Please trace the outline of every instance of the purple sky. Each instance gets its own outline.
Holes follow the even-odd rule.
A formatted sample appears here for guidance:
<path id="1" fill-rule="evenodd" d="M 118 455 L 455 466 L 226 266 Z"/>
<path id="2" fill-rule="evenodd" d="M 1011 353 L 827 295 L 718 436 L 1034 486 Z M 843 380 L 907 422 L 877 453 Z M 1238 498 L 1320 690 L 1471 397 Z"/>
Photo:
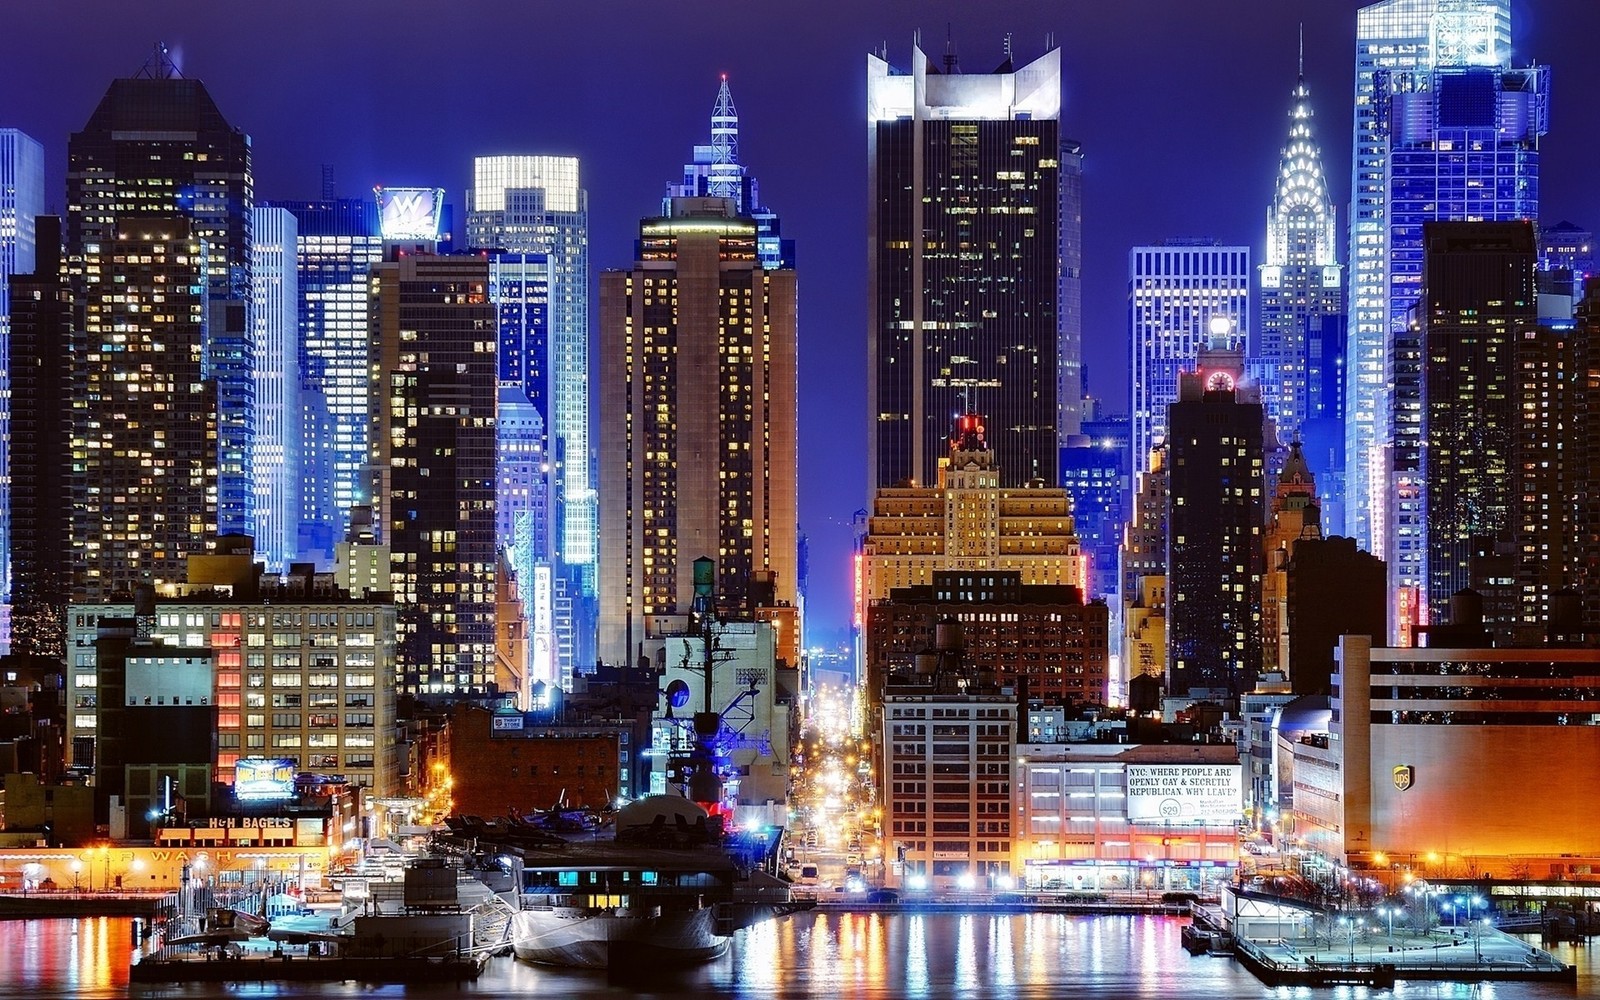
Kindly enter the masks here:
<path id="1" fill-rule="evenodd" d="M 46 144 L 52 206 L 61 207 L 67 134 L 82 125 L 112 78 L 136 73 L 156 39 L 168 43 L 186 75 L 204 80 L 225 115 L 253 136 L 257 198 L 315 197 L 322 163 L 333 163 L 341 195 L 358 196 L 376 183 L 443 185 L 460 213 L 474 154 L 559 153 L 580 155 L 591 208 L 592 269 L 627 266 L 638 218 L 652 213 L 695 142 L 706 142 L 718 73 L 727 72 L 741 118 L 741 153 L 798 249 L 801 290 L 801 515 L 810 540 L 813 638 L 824 638 L 847 619 L 849 516 L 867 501 L 865 397 L 865 54 L 887 43 L 891 62 L 906 66 L 915 29 L 931 54 L 942 54 L 948 24 L 964 67 L 976 72 L 997 66 L 1009 31 L 1019 63 L 1041 54 L 1048 34 L 1063 48 L 1064 128 L 1085 146 L 1085 351 L 1095 392 L 1120 407 L 1126 396 L 1126 256 L 1129 246 L 1174 236 L 1206 236 L 1259 248 L 1295 70 L 1297 25 L 1305 23 L 1306 71 L 1342 231 L 1347 211 L 1355 0 L 1073 0 L 973 3 L 956 0 L 778 3 L 508 0 L 220 3 L 215 0 L 144 0 L 134 3 L 9 0 L 0 22 L 0 126 L 19 127 Z M 1553 65 L 1552 129 L 1542 150 L 1544 219 L 1600 228 L 1600 63 L 1591 53 L 1600 31 L 1600 0 L 1514 0 L 1515 61 Z"/>

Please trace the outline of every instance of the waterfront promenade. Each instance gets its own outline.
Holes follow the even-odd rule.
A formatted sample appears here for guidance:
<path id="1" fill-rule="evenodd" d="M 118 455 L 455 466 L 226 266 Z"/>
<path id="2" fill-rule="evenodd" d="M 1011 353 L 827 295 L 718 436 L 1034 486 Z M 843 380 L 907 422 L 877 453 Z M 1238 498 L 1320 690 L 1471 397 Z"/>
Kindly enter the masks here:
<path id="1" fill-rule="evenodd" d="M 1433 980 L 1463 982 L 1502 980 L 1573 982 L 1577 971 L 1540 949 L 1492 928 L 1478 927 L 1471 934 L 1440 927 L 1428 933 L 1395 932 L 1292 940 L 1234 940 L 1236 958 L 1269 985 L 1391 984 L 1396 980 Z"/>

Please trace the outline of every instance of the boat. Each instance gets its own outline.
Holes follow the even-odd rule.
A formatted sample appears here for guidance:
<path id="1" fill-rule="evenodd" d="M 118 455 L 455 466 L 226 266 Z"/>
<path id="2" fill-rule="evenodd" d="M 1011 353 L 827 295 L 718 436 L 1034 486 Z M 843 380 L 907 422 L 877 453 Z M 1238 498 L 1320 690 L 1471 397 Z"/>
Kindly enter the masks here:
<path id="1" fill-rule="evenodd" d="M 787 883 L 760 868 L 762 850 L 724 832 L 702 807 L 682 797 L 658 794 L 631 803 L 618 812 L 616 839 L 522 848 L 516 859 L 520 886 L 518 906 L 510 921 L 510 943 L 515 956 L 530 963 L 598 969 L 642 961 L 681 965 L 713 960 L 726 952 L 732 935 L 743 927 L 812 906 L 814 901 L 792 899 Z"/>

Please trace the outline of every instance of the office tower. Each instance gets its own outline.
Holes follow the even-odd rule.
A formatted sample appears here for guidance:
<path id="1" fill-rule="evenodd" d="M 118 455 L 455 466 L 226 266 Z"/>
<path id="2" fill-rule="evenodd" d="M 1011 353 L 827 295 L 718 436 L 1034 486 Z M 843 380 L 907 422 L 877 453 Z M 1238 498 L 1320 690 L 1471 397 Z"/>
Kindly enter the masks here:
<path id="1" fill-rule="evenodd" d="M 1135 247 L 1130 251 L 1129 288 L 1132 451 L 1135 473 L 1143 473 L 1152 447 L 1167 437 L 1167 407 L 1178 399 L 1179 374 L 1193 365 L 1201 349 L 1216 340 L 1248 351 L 1252 273 L 1248 246 L 1219 246 L 1210 241 L 1169 241 L 1163 244 Z"/>
<path id="2" fill-rule="evenodd" d="M 312 201 L 269 201 L 264 205 L 289 211 L 295 220 L 298 297 L 298 363 L 301 381 L 301 467 L 302 501 L 297 547 L 302 557 L 327 560 L 349 531 L 351 508 L 371 505 L 368 441 L 369 397 L 369 267 L 383 259 L 383 245 L 375 199 L 328 199 Z"/>
<path id="3" fill-rule="evenodd" d="M 1058 315 L 1059 319 L 1058 386 L 1058 435 L 1063 447 L 1068 438 L 1080 432 L 1082 423 L 1094 418 L 1087 405 L 1088 369 L 1082 358 L 1082 269 L 1083 249 L 1082 230 L 1084 153 L 1080 142 L 1064 138 L 1061 143 L 1059 182 L 1060 190 Z"/>
<path id="4" fill-rule="evenodd" d="M 560 488 L 559 502 L 563 520 L 559 546 L 565 566 L 591 568 L 596 560 L 596 499 L 591 484 L 588 397 L 589 366 L 587 193 L 579 184 L 579 160 L 568 156 L 487 156 L 474 159 L 474 186 L 469 195 L 467 246 L 473 249 L 494 249 L 546 255 L 548 262 L 549 411 L 547 420 Z M 585 592 L 593 592 L 592 569 L 583 569 Z"/>
<path id="5" fill-rule="evenodd" d="M 257 207 L 253 213 L 253 274 L 256 420 L 253 461 L 256 493 L 252 536 L 269 572 L 282 573 L 297 559 L 301 509 L 301 450 L 303 429 L 300 391 L 301 387 L 297 250 L 298 239 L 294 215 L 284 209 Z"/>
<path id="6" fill-rule="evenodd" d="M 876 487 L 935 482 L 951 417 L 968 410 L 986 413 L 1004 486 L 1019 486 L 1035 478 L 1057 483 L 1060 356 L 1065 345 L 1061 337 L 1061 218 L 1060 51 L 1054 48 L 1028 65 L 1015 69 L 1009 56 L 993 73 L 964 74 L 949 55 L 940 71 L 914 46 L 910 73 L 901 72 L 875 54 L 867 58 L 869 219 L 868 334 L 869 472 Z"/>
<path id="7" fill-rule="evenodd" d="M 1119 553 L 1119 566 L 1123 624 L 1122 653 L 1125 674 L 1130 680 L 1138 675 L 1164 677 L 1166 670 L 1166 615 L 1169 470 L 1166 444 L 1157 446 L 1148 457 L 1148 468 L 1137 476 L 1137 485 Z"/>
<path id="8" fill-rule="evenodd" d="M 1388 90 L 1380 82 L 1396 73 L 1426 72 L 1436 67 L 1501 66 L 1511 55 L 1510 0 L 1380 0 L 1357 11 L 1351 198 L 1349 217 L 1349 340 L 1346 409 L 1346 531 L 1367 549 L 1375 546 L 1372 522 L 1385 475 L 1382 451 L 1389 410 L 1386 369 L 1390 362 L 1389 335 L 1395 320 L 1389 300 L 1389 124 L 1391 111 Z"/>
<path id="9" fill-rule="evenodd" d="M 1310 127 L 1313 113 L 1302 69 L 1293 94 L 1288 141 L 1281 152 L 1273 202 L 1268 209 L 1265 259 L 1258 269 L 1260 293 L 1255 359 L 1258 366 L 1263 401 L 1281 443 L 1297 439 L 1311 412 L 1310 339 L 1343 310 L 1343 268 L 1339 265 L 1335 248 L 1336 215 L 1322 168 L 1321 152 Z"/>
<path id="10" fill-rule="evenodd" d="M 797 417 L 796 272 L 764 269 L 759 262 L 756 221 L 739 217 L 727 198 L 673 199 L 671 216 L 641 221 L 638 259 L 630 270 L 607 272 L 601 277 L 600 471 L 603 541 L 599 579 L 600 655 L 606 663 L 631 663 L 638 654 L 647 615 L 692 607 L 692 561 L 707 555 L 715 560 L 715 592 L 730 605 L 748 607 L 753 575 L 762 570 L 777 573 L 777 599 L 793 604 L 797 577 Z"/>
<path id="11" fill-rule="evenodd" d="M 1537 246 L 1532 222 L 1428 223 L 1424 228 L 1425 246 L 1421 315 L 1424 356 L 1422 440 L 1426 448 L 1425 483 L 1427 502 L 1427 600 L 1435 614 L 1446 611 L 1451 595 L 1470 586 L 1469 563 L 1475 539 L 1510 539 L 1517 474 L 1513 458 L 1513 443 L 1525 414 L 1518 407 L 1514 361 L 1517 342 L 1536 322 L 1534 280 Z M 1560 438 L 1561 428 L 1548 428 L 1547 432 Z"/>
<path id="12" fill-rule="evenodd" d="M 883 487 L 876 490 L 862 548 L 856 613 L 864 623 L 869 605 L 888 598 L 895 588 L 931 585 L 934 571 L 979 570 L 1018 571 L 1021 584 L 1084 587 L 1083 560 L 1074 524 L 1072 497 L 1068 490 L 1035 482 L 1015 487 L 1003 486 L 1002 459 L 987 443 L 984 417 L 969 412 L 958 418 L 947 440 L 947 458 L 939 464 L 935 485 Z"/>
<path id="13" fill-rule="evenodd" d="M 1262 627 L 1263 672 L 1288 673 L 1287 569 L 1297 545 L 1304 540 L 1321 537 L 1321 513 L 1318 505 L 1315 478 L 1305 460 L 1298 441 L 1289 444 L 1286 462 L 1276 475 L 1265 538 L 1265 558 L 1261 607 Z"/>
<path id="14" fill-rule="evenodd" d="M 1131 490 L 1127 417 L 1081 423 L 1083 434 L 1072 436 L 1061 452 L 1062 487 L 1071 495 L 1073 519 L 1084 558 L 1084 591 L 1087 599 L 1101 598 L 1114 602 L 1119 592 L 1118 553 Z"/>
<path id="15" fill-rule="evenodd" d="M 58 215 L 37 218 L 37 250 L 33 273 L 10 276 L 10 380 L 13 414 L 12 433 L 29 447 L 15 449 L 11 464 L 12 492 L 10 538 L 13 569 L 13 653 L 63 657 L 61 613 L 71 595 L 71 570 L 65 557 L 71 550 L 72 501 L 69 421 L 73 303 L 67 270 L 61 250 L 62 221 Z"/>
<path id="16" fill-rule="evenodd" d="M 1573 323 L 1522 331 L 1515 344 L 1514 401 L 1522 418 L 1515 423 L 1512 501 L 1518 598 L 1517 635 L 1532 640 L 1532 634 L 1584 635 L 1589 645 L 1600 643 L 1600 500 L 1593 487 L 1595 470 L 1600 468 L 1600 279 L 1590 279 Z M 1576 602 L 1577 626 L 1563 620 L 1562 602 Z"/>
<path id="17" fill-rule="evenodd" d="M 1299 434 L 1308 467 L 1316 477 L 1324 525 L 1338 526 L 1344 523 L 1345 497 L 1345 397 L 1347 382 L 1347 342 L 1348 316 L 1344 313 L 1315 317 L 1306 337 L 1307 412 Z"/>
<path id="18" fill-rule="evenodd" d="M 13 406 L 9 381 L 12 368 L 8 280 L 13 276 L 29 274 L 35 271 L 36 218 L 44 212 L 44 158 L 41 144 L 15 128 L 0 128 L 0 605 L 9 602 L 13 583 L 11 543 L 12 491 L 11 451 Z M 9 641 L 6 636 L 0 634 L 0 641 Z"/>
<path id="19" fill-rule="evenodd" d="M 1256 388 L 1242 383 L 1243 368 L 1230 353 L 1225 364 L 1213 364 L 1208 352 L 1200 354 L 1196 370 L 1181 375 L 1178 399 L 1170 408 L 1167 564 L 1168 568 L 1168 692 L 1182 693 L 1197 689 L 1219 690 L 1235 698 L 1253 687 L 1261 662 L 1261 620 L 1259 608 L 1263 569 L 1263 414 Z"/>
<path id="20" fill-rule="evenodd" d="M 253 530 L 252 436 L 255 423 L 251 304 L 251 232 L 253 196 L 250 137 L 228 123 L 200 81 L 184 79 L 161 48 L 136 78 L 114 80 L 83 129 L 69 139 L 67 185 L 67 249 L 78 258 L 113 240 L 126 216 L 186 217 L 192 223 L 191 236 L 207 245 L 208 312 L 203 323 L 205 378 L 214 382 L 217 401 L 217 527 L 222 533 L 243 534 Z"/>
<path id="21" fill-rule="evenodd" d="M 1329 694 L 1331 679 L 1336 670 L 1334 655 L 1341 635 L 1364 635 L 1378 643 L 1388 632 L 1387 570 L 1380 558 L 1358 549 L 1354 538 L 1335 536 L 1303 539 L 1296 543 L 1286 568 L 1285 613 L 1286 654 L 1281 661 L 1295 695 Z"/>
<path id="22" fill-rule="evenodd" d="M 1584 284 L 1587 277 L 1595 273 L 1594 233 L 1564 219 L 1555 225 L 1540 227 L 1538 288 L 1540 319 L 1560 322 L 1570 319 L 1584 293 Z"/>
<path id="23" fill-rule="evenodd" d="M 795 268 L 794 240 L 782 238 L 779 217 L 760 202 L 756 179 L 739 160 L 739 120 L 725 73 L 722 78 L 711 116 L 711 141 L 709 145 L 694 145 L 691 162 L 684 165 L 682 181 L 668 186 L 662 209 L 663 216 L 670 215 L 672 198 L 714 197 L 734 199 L 738 215 L 756 220 L 758 232 L 758 256 L 764 268 Z"/>
<path id="24" fill-rule="evenodd" d="M 89 601 L 130 593 L 136 584 L 183 580 L 187 554 L 203 550 L 218 533 L 218 454 L 217 381 L 207 378 L 208 244 L 194 233 L 198 225 L 187 217 L 126 212 L 110 236 L 93 235 L 82 247 L 81 329 L 76 331 L 71 399 L 71 451 L 74 468 L 72 551 L 75 594 Z"/>
<path id="25" fill-rule="evenodd" d="M 397 607 L 397 687 L 402 693 L 450 697 L 488 694 L 495 677 L 496 567 L 495 540 L 497 356 L 497 316 L 488 295 L 488 265 L 485 257 L 447 257 L 396 249 L 371 269 L 373 368 L 373 424 L 370 435 L 381 541 L 390 547 L 392 589 Z"/>

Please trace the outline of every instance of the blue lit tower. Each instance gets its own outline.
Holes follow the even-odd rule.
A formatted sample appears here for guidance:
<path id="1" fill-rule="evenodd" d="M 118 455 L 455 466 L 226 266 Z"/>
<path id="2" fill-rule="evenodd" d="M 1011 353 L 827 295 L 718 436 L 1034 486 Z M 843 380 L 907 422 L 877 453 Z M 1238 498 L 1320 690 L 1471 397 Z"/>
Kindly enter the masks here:
<path id="1" fill-rule="evenodd" d="M 299 358 L 297 233 L 294 215 L 284 209 L 257 207 L 253 214 L 253 273 L 256 424 L 252 458 L 255 473 L 254 536 L 257 550 L 270 572 L 283 572 L 297 559 L 301 506 L 301 461 L 302 423 Z"/>
<path id="2" fill-rule="evenodd" d="M 267 206 L 287 210 L 295 218 L 298 297 L 298 365 L 301 380 L 302 464 L 302 495 L 298 547 L 302 558 L 330 560 L 335 544 L 347 534 L 351 507 L 373 504 L 370 487 L 369 430 L 369 295 L 367 283 L 370 266 L 384 259 L 376 203 L 370 199 L 342 199 L 329 197 L 318 200 L 264 202 Z"/>
<path id="3" fill-rule="evenodd" d="M 1497 66 L 1451 65 L 1425 70 L 1375 72 L 1375 94 L 1388 110 L 1383 133 L 1388 143 L 1388 318 L 1390 341 L 1387 390 L 1390 396 L 1387 491 L 1373 498 L 1372 510 L 1385 512 L 1372 531 L 1389 565 L 1392 590 L 1404 600 L 1427 592 L 1423 526 L 1428 522 L 1428 484 L 1435 478 L 1425 472 L 1429 443 L 1422 440 L 1421 368 L 1427 358 L 1409 320 L 1423 290 L 1424 224 L 1439 221 L 1504 222 L 1538 219 L 1539 140 L 1548 127 L 1549 68 L 1508 69 Z M 1418 607 L 1417 620 L 1425 621 L 1432 602 Z M 1405 616 L 1394 619 L 1404 629 Z"/>
<path id="4" fill-rule="evenodd" d="M 1072 497 L 1073 522 L 1086 560 L 1085 599 L 1103 598 L 1115 609 L 1121 588 L 1118 567 L 1118 552 L 1131 494 L 1129 430 L 1130 422 L 1125 416 L 1081 422 L 1082 433 L 1069 438 L 1067 446 L 1061 450 L 1061 484 Z"/>
<path id="5" fill-rule="evenodd" d="M 1130 394 L 1132 421 L 1132 469 L 1137 476 L 1149 468 L 1151 448 L 1166 437 L 1168 406 L 1178 399 L 1179 373 L 1191 367 L 1202 349 L 1218 340 L 1241 351 L 1245 350 L 1249 331 L 1252 272 L 1248 246 L 1219 246 L 1208 240 L 1174 240 L 1158 245 L 1133 247 L 1129 255 Z"/>
<path id="6" fill-rule="evenodd" d="M 868 359 L 869 473 L 873 487 L 890 487 L 907 480 L 926 486 L 936 482 L 950 421 L 968 407 L 985 412 L 1001 467 L 1001 486 L 1021 486 L 1036 478 L 1056 483 L 1061 437 L 1058 422 L 1076 417 L 1077 407 L 1059 407 L 1060 379 L 1063 351 L 1078 345 L 1063 343 L 1060 318 L 1061 272 L 1061 217 L 1060 50 L 1052 49 L 1025 66 L 1014 67 L 1009 54 L 994 72 L 962 73 L 952 52 L 938 67 L 915 45 L 909 73 L 898 70 L 877 54 L 867 57 L 868 221 Z"/>
<path id="7" fill-rule="evenodd" d="M 1429 71 L 1437 66 L 1498 66 L 1511 52 L 1510 0 L 1381 0 L 1357 12 L 1350 224 L 1348 356 L 1346 442 L 1347 499 L 1345 529 L 1363 547 L 1375 552 L 1374 516 L 1382 520 L 1385 467 L 1382 450 L 1389 408 L 1388 391 L 1389 337 L 1394 319 L 1389 301 L 1389 197 L 1388 138 L 1389 107 L 1378 91 L 1379 72 Z"/>
<path id="8" fill-rule="evenodd" d="M 1312 133 L 1312 108 L 1302 66 L 1293 94 L 1288 141 L 1282 150 L 1273 200 L 1267 211 L 1265 258 L 1258 269 L 1260 294 L 1255 357 L 1264 404 L 1275 425 L 1280 443 L 1298 438 L 1311 410 L 1307 342 L 1343 311 L 1343 274 L 1335 253 L 1335 212 L 1322 168 L 1321 151 Z"/>
<path id="9" fill-rule="evenodd" d="M 0 602 L 9 602 L 11 574 L 10 559 L 10 471 L 11 409 L 10 374 L 9 277 L 33 273 L 35 265 L 36 218 L 44 211 L 44 160 L 42 144 L 14 128 L 0 129 Z M 8 635 L 0 635 L 0 639 L 9 642 Z"/>
<path id="10" fill-rule="evenodd" d="M 795 266 L 794 242 L 781 238 L 779 217 L 760 202 L 756 179 L 738 159 L 739 119 L 725 74 L 721 79 L 711 118 L 711 144 L 693 146 L 692 162 L 685 164 L 681 182 L 668 185 L 662 208 L 663 216 L 670 215 L 672 198 L 693 197 L 719 197 L 734 199 L 738 215 L 756 220 L 758 232 L 758 252 L 762 267 L 769 269 Z"/>

